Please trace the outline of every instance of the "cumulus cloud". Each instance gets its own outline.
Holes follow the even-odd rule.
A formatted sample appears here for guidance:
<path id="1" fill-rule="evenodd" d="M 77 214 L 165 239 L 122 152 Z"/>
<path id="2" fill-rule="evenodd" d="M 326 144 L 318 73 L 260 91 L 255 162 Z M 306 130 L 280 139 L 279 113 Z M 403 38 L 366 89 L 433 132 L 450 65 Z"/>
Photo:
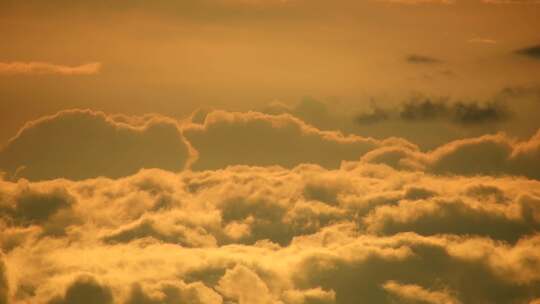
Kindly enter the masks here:
<path id="1" fill-rule="evenodd" d="M 409 149 L 395 148 L 382 148 L 371 151 L 362 157 L 362 161 L 370 163 L 382 163 L 397 168 L 424 170 L 439 174 L 478 175 L 518 175 L 536 179 L 540 179 L 538 163 L 540 155 L 540 131 L 528 140 L 524 141 L 517 141 L 503 134 L 487 135 L 475 138 L 453 141 L 437 148 L 432 151 L 423 153 Z"/>
<path id="2" fill-rule="evenodd" d="M 59 178 L 82 179 L 100 176 L 117 177 L 132 174 L 142 168 L 160 168 L 175 171 L 183 169 L 190 155 L 189 147 L 182 136 L 176 121 L 158 116 L 148 116 L 136 118 L 119 115 L 107 115 L 103 113 L 89 110 L 66 110 L 51 116 L 47 116 L 28 123 L 0 150 L 0 167 L 13 177 L 24 177 L 30 179 L 46 179 Z"/>
<path id="3" fill-rule="evenodd" d="M 8 271 L 2 270 L 10 287 L 9 292 L 2 291 L 11 303 L 83 303 L 94 300 L 103 303 L 193 303 L 216 304 L 231 302 L 242 303 L 392 303 L 396 301 L 423 301 L 429 303 L 526 303 L 540 297 L 540 247 L 540 198 L 538 181 L 512 177 L 448 177 L 413 171 L 399 171 L 386 166 L 353 161 L 333 170 L 305 164 L 293 168 L 236 166 L 214 171 L 184 171 L 175 173 L 156 169 L 140 171 L 134 175 L 118 179 L 102 178 L 73 181 L 63 179 L 40 182 L 0 181 L 0 193 L 5 211 L 0 219 L 0 244 Z M 44 234 L 48 226 L 58 223 L 59 213 L 64 219 L 63 233 Z M 15 210 L 22 200 L 28 214 L 21 220 Z"/>
<path id="4" fill-rule="evenodd" d="M 114 303 L 112 293 L 109 287 L 98 282 L 92 276 L 80 276 L 68 287 L 63 296 L 56 297 L 48 302 L 48 304 L 92 304 L 97 303 L 110 304 Z"/>
<path id="5" fill-rule="evenodd" d="M 332 168 L 337 168 L 342 160 L 352 160 L 378 146 L 394 143 L 400 143 L 399 140 L 390 139 L 385 142 L 353 135 L 347 136 L 335 131 L 322 131 L 290 115 L 269 115 L 256 112 L 240 113 L 217 111 L 207 114 L 203 124 L 193 124 L 183 129 L 184 135 L 187 139 L 198 152 L 198 159 L 191 167 L 198 170 L 207 169 L 216 169 L 238 164 L 263 166 L 268 165 L 279 165 L 287 167 L 291 167 L 304 163 L 313 163 Z"/>
<path id="6" fill-rule="evenodd" d="M 69 76 L 84 75 L 90 75 L 97 74 L 100 72 L 102 64 L 98 62 L 89 63 L 77 66 L 71 66 L 61 65 L 45 62 L 0 62 L 0 75 L 49 75 L 47 74 Z"/>

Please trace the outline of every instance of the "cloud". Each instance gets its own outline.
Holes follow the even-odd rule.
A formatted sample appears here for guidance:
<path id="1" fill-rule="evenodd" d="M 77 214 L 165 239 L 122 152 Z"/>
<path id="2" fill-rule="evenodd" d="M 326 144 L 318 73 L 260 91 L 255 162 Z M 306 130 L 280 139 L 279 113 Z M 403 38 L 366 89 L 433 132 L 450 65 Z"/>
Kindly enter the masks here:
<path id="1" fill-rule="evenodd" d="M 238 265 L 233 268 L 234 269 L 227 270 L 223 277 L 219 281 L 217 288 L 225 297 L 235 300 L 240 304 L 247 304 L 251 303 L 256 304 L 267 304 L 274 303 L 270 291 L 264 282 L 252 271 L 244 266 Z"/>
<path id="2" fill-rule="evenodd" d="M 468 103 L 462 102 L 451 103 L 443 100 L 433 100 L 428 98 L 423 100 L 414 100 L 403 104 L 403 108 L 399 114 L 402 119 L 410 121 L 426 120 L 445 119 L 461 124 L 477 124 L 503 121 L 507 119 L 510 115 L 509 111 L 501 102 L 493 101 L 485 104 L 481 104 L 472 102 Z"/>
<path id="3" fill-rule="evenodd" d="M 467 41 L 470 43 L 488 44 L 497 44 L 498 42 L 497 40 L 485 38 L 472 38 Z"/>
<path id="4" fill-rule="evenodd" d="M 512 177 L 459 177 L 434 175 L 423 172 L 394 170 L 387 166 L 351 161 L 332 171 L 316 165 L 303 164 L 293 168 L 234 166 L 219 170 L 170 172 L 157 169 L 143 170 L 133 175 L 117 179 L 101 178 L 73 181 L 62 179 L 38 182 L 0 181 L 0 199 L 13 209 L 21 198 L 34 197 L 27 205 L 32 207 L 22 222 L 14 212 L 6 212 L 0 220 L 0 242 L 8 272 L 10 303 L 71 303 L 82 297 L 105 303 L 147 304 L 180 302 L 214 304 L 231 302 L 244 303 L 391 303 L 395 300 L 407 300 L 413 289 L 417 299 L 432 302 L 454 299 L 466 303 L 526 303 L 540 297 L 539 240 L 540 215 L 538 181 Z M 61 234 L 42 234 L 46 227 L 57 222 L 60 213 L 72 219 Z"/>
<path id="5" fill-rule="evenodd" d="M 387 111 L 376 106 L 374 106 L 371 110 L 371 111 L 363 113 L 358 114 L 354 119 L 356 123 L 363 125 L 366 125 L 373 124 L 385 121 L 389 119 L 390 119 L 390 115 Z"/>
<path id="6" fill-rule="evenodd" d="M 198 170 L 215 169 L 238 164 L 259 166 L 276 165 L 291 167 L 304 163 L 314 163 L 330 168 L 337 168 L 342 160 L 352 160 L 378 146 L 395 143 L 400 144 L 406 142 L 393 139 L 382 141 L 356 136 L 345 136 L 339 132 L 329 131 L 322 131 L 290 115 L 269 115 L 256 112 L 240 113 L 215 111 L 208 114 L 203 124 L 193 124 L 183 129 L 183 134 L 191 144 L 198 152 L 198 159 L 191 168 Z"/>
<path id="7" fill-rule="evenodd" d="M 526 56 L 535 59 L 540 59 L 540 45 L 533 45 L 535 46 L 531 46 L 521 49 L 515 51 L 516 54 Z"/>
<path id="8" fill-rule="evenodd" d="M 540 179 L 538 163 L 540 155 L 540 130 L 528 140 L 519 142 L 503 134 L 489 135 L 450 142 L 432 151 L 424 153 L 409 149 L 405 149 L 397 147 L 391 148 L 386 147 L 371 151 L 361 158 L 362 162 L 375 163 L 382 163 L 397 168 L 423 170 L 437 174 L 478 175 L 516 175 L 536 179 Z"/>
<path id="9" fill-rule="evenodd" d="M 462 303 L 451 295 L 444 291 L 433 291 L 427 290 L 420 286 L 412 284 L 403 284 L 393 281 L 389 281 L 383 284 L 383 288 L 390 293 L 396 296 L 400 299 L 407 301 L 419 301 L 424 303 L 435 304 L 457 304 Z"/>
<path id="10" fill-rule="evenodd" d="M 171 119 L 158 116 L 150 116 L 138 118 L 111 115 L 89 110 L 66 110 L 51 116 L 47 116 L 28 123 L 0 150 L 0 167 L 14 177 L 23 177 L 34 180 L 59 178 L 82 179 L 100 176 L 117 177 L 132 174 L 143 168 L 160 168 L 174 171 L 181 170 L 185 166 L 190 154 L 190 149 L 180 133 L 177 122 Z"/>
<path id="11" fill-rule="evenodd" d="M 109 287 L 102 285 L 92 277 L 88 276 L 79 276 L 67 289 L 64 296 L 55 298 L 48 302 L 50 304 L 92 304 L 97 303 L 110 304 L 114 303 L 112 293 Z"/>
<path id="12" fill-rule="evenodd" d="M 442 61 L 441 60 L 436 58 L 423 55 L 413 54 L 410 55 L 406 57 L 406 62 L 410 63 L 411 64 L 435 64 L 442 63 Z"/>
<path id="13" fill-rule="evenodd" d="M 60 65 L 44 62 L 0 62 L 0 75 L 61 75 L 65 76 L 88 75 L 98 74 L 101 70 L 102 64 L 98 62 L 89 63 L 77 66 L 72 66 Z"/>
<path id="14" fill-rule="evenodd" d="M 373 104 L 371 111 L 357 114 L 354 120 L 357 124 L 362 125 L 380 123 L 392 121 L 400 119 L 406 122 L 430 122 L 438 121 L 449 122 L 465 126 L 478 125 L 503 122 L 512 117 L 512 113 L 506 103 L 499 99 L 495 99 L 487 102 L 477 102 L 451 101 L 446 98 L 432 98 L 416 97 L 403 103 L 396 109 L 384 109 Z"/>
<path id="15" fill-rule="evenodd" d="M 130 294 L 125 304 L 167 304 L 182 303 L 205 304 L 222 304 L 222 297 L 213 290 L 198 282 L 197 283 L 187 284 L 180 281 L 164 281 L 146 288 L 146 291 L 139 283 L 135 283 L 132 287 Z"/>

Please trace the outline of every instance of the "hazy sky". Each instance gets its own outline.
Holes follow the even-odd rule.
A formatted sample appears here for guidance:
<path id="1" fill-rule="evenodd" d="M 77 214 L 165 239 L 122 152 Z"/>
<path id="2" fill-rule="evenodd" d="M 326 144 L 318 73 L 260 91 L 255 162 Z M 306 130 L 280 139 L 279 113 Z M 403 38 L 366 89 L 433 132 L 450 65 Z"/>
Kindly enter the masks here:
<path id="1" fill-rule="evenodd" d="M 110 1 L 25 1 L 5 0 L 0 3 L 0 85 L 2 129 L 0 139 L 5 142 L 27 120 L 68 108 L 89 108 L 107 111 L 138 114 L 154 112 L 181 118 L 202 105 L 238 110 L 257 109 L 275 100 L 289 104 L 300 102 L 305 95 L 334 105 L 339 100 L 347 107 L 366 107 L 371 100 L 402 101 L 414 93 L 458 98 L 487 99 L 508 87 L 539 85 L 540 63 L 537 51 L 528 56 L 514 51 L 539 45 L 540 9 L 536 1 L 380 1 L 264 0 L 144 1 L 132 0 Z M 49 67 L 27 67 L 34 62 L 46 63 Z M 76 67 L 92 64 L 82 71 Z M 75 72 L 61 71 L 73 67 Z"/>
<path id="2" fill-rule="evenodd" d="M 0 0 L 0 304 L 421 304 L 540 304 L 540 1 L 534 0 L 99 0 Z"/>

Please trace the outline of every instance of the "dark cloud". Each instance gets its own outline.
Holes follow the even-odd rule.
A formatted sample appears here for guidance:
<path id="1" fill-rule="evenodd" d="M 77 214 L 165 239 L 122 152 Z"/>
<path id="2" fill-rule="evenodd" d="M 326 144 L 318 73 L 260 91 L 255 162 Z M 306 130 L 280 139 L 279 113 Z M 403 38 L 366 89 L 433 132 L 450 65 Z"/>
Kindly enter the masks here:
<path id="1" fill-rule="evenodd" d="M 96 279 L 90 276 L 80 276 L 68 287 L 63 296 L 56 297 L 48 302 L 48 304 L 98 304 L 96 303 L 105 304 L 110 304 L 114 303 L 112 291 L 108 286 L 100 284 Z"/>
<path id="2" fill-rule="evenodd" d="M 399 115 L 402 119 L 407 120 L 429 120 L 441 118 L 445 118 L 448 114 L 447 101 L 434 101 L 430 99 L 426 99 L 420 101 L 416 100 L 404 103 Z"/>
<path id="3" fill-rule="evenodd" d="M 510 115 L 509 110 L 500 102 L 493 101 L 483 104 L 476 102 L 456 102 L 452 103 L 445 99 L 437 100 L 426 98 L 427 99 L 415 100 L 404 103 L 399 115 L 403 120 L 412 121 L 416 121 L 444 119 L 461 124 L 468 125 L 488 123 L 499 122 L 506 120 Z"/>
<path id="4" fill-rule="evenodd" d="M 82 179 L 101 176 L 118 177 L 132 174 L 143 168 L 159 168 L 175 171 L 181 170 L 189 157 L 189 148 L 179 132 L 176 122 L 162 117 L 144 117 L 139 119 L 122 117 L 108 116 L 102 113 L 85 110 L 69 110 L 28 123 L 0 152 L 0 168 L 4 169 L 12 176 L 38 180 L 59 178 Z M 128 119 L 128 122 L 121 121 Z"/>
<path id="5" fill-rule="evenodd" d="M 390 119 L 390 115 L 387 111 L 383 109 L 378 107 L 375 107 L 369 112 L 357 114 L 354 119 L 356 123 L 360 124 L 361 125 L 367 125 L 382 122 L 386 120 Z"/>
<path id="6" fill-rule="evenodd" d="M 406 57 L 406 62 L 410 63 L 411 64 L 428 64 L 426 65 L 433 64 L 437 64 L 442 63 L 442 60 L 432 57 L 423 55 L 415 54 L 411 54 Z"/>
<path id="7" fill-rule="evenodd" d="M 182 303 L 205 304 L 217 304 L 222 303 L 221 297 L 203 284 L 198 282 L 191 284 L 185 284 L 182 282 L 163 282 L 154 288 L 153 292 L 147 293 L 140 284 L 134 284 L 131 289 L 130 294 L 125 304 L 171 304 Z"/>
<path id="8" fill-rule="evenodd" d="M 516 55 L 517 54 L 529 57 L 535 59 L 540 59 L 540 45 L 535 45 L 533 46 L 528 47 L 515 51 Z"/>
<path id="9" fill-rule="evenodd" d="M 61 209 L 68 208 L 75 203 L 75 198 L 68 193 L 63 189 L 56 189 L 49 192 L 42 192 L 29 188 L 21 191 L 15 199 L 15 207 L 14 214 L 16 219 L 20 219 L 21 222 L 30 224 L 35 223 L 43 223 Z"/>

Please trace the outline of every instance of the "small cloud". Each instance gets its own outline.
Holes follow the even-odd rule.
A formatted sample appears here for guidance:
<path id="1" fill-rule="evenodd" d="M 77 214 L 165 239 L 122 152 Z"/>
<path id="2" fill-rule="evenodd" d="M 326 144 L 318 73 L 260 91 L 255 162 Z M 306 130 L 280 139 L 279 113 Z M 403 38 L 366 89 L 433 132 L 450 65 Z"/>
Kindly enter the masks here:
<path id="1" fill-rule="evenodd" d="M 443 62 L 441 60 L 436 58 L 423 55 L 413 54 L 410 55 L 406 57 L 406 61 L 411 64 L 438 64 Z"/>
<path id="2" fill-rule="evenodd" d="M 484 38 L 473 38 L 468 40 L 469 43 L 484 44 L 496 44 L 499 42 L 497 41 L 492 39 Z"/>
<path id="3" fill-rule="evenodd" d="M 446 291 L 433 291 L 429 290 L 417 285 L 413 284 L 403 284 L 393 281 L 389 281 L 382 285 L 383 289 L 401 299 L 408 301 L 419 301 L 424 303 L 437 304 L 457 304 L 462 303 Z"/>
<path id="4" fill-rule="evenodd" d="M 80 75 L 92 75 L 97 74 L 100 72 L 102 64 L 98 62 L 94 62 L 75 66 L 60 65 L 46 62 L 0 62 L 0 75 L 63 75 L 67 76 Z"/>
<path id="5" fill-rule="evenodd" d="M 514 52 L 517 54 L 529 57 L 535 59 L 540 59 L 540 44 L 532 46 L 517 50 Z"/>

